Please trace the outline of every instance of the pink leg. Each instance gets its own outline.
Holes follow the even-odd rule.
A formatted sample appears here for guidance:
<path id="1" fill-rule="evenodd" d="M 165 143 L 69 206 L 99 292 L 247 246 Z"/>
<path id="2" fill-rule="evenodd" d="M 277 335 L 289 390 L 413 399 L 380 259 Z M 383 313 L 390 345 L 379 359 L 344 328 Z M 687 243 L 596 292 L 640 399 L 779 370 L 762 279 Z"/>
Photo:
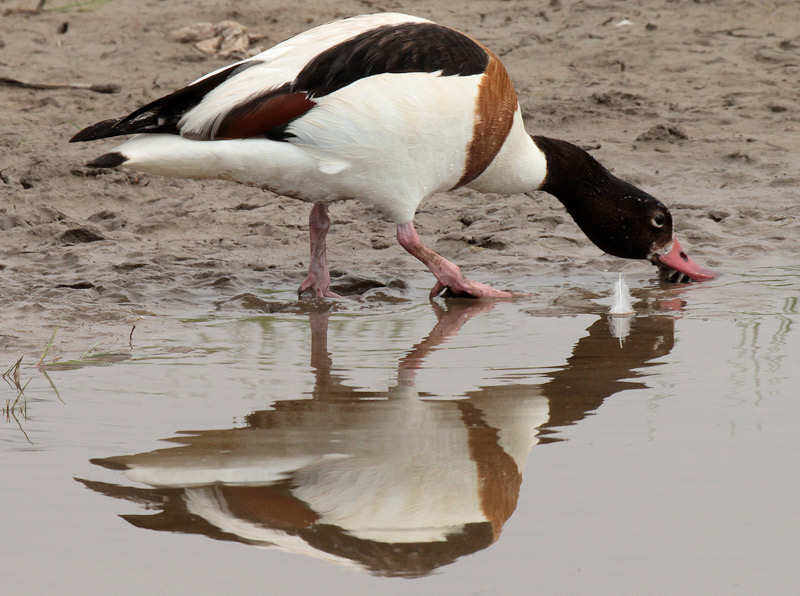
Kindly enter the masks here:
<path id="1" fill-rule="evenodd" d="M 312 291 L 317 297 L 342 298 L 329 289 L 330 277 L 326 254 L 326 236 L 330 226 L 330 219 L 327 212 L 327 206 L 317 202 L 312 209 L 309 219 L 310 243 L 311 255 L 308 274 L 298 290 L 298 296 L 307 290 Z"/>
<path id="2" fill-rule="evenodd" d="M 511 297 L 513 294 L 503 291 L 497 290 L 487 285 L 465 278 L 457 266 L 436 253 L 424 245 L 418 235 L 412 222 L 397 225 L 397 237 L 401 246 L 427 266 L 436 278 L 437 282 L 429 294 L 433 298 L 448 289 L 455 295 L 467 295 L 479 298 L 488 298 Z"/>

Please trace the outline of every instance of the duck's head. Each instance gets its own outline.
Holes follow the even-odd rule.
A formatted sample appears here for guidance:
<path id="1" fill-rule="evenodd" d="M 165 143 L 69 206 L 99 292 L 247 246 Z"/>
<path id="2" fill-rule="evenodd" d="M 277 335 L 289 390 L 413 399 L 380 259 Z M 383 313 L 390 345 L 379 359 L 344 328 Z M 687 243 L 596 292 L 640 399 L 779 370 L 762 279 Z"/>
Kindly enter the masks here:
<path id="1" fill-rule="evenodd" d="M 649 260 L 661 269 L 662 277 L 675 281 L 691 280 L 700 281 L 714 279 L 715 273 L 693 261 L 683 250 L 674 234 L 672 215 L 666 206 L 650 194 L 614 176 L 585 151 L 567 142 L 543 137 L 534 137 L 535 144 L 544 152 L 547 162 L 547 173 L 541 189 L 557 197 L 590 240 L 602 250 L 617 257 Z"/>

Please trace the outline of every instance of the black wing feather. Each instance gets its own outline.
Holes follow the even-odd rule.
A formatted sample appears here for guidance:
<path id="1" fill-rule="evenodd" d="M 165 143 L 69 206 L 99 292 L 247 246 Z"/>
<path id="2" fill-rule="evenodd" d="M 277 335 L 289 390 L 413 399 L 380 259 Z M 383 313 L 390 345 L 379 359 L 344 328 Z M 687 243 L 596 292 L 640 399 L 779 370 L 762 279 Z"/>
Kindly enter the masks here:
<path id="1" fill-rule="evenodd" d="M 307 64 L 292 83 L 266 93 L 232 110 L 223 123 L 224 128 L 242 114 L 247 115 L 258 112 L 258 104 L 263 101 L 273 101 L 277 106 L 276 97 L 291 94 L 304 94 L 308 100 L 330 94 L 364 78 L 385 73 L 441 72 L 442 76 L 466 76 L 480 74 L 486 71 L 490 57 L 485 49 L 471 38 L 455 30 L 433 23 L 405 23 L 397 25 L 386 25 L 367 31 L 322 52 Z M 229 66 L 230 67 L 141 107 L 124 118 L 107 120 L 88 127 L 76 134 L 69 142 L 89 141 L 109 137 L 142 133 L 180 134 L 178 124 L 185 113 L 199 104 L 210 91 L 245 69 L 263 62 L 257 59 Z M 271 118 L 264 116 L 266 124 L 263 130 L 248 130 L 247 136 L 261 135 L 278 140 L 285 140 L 290 137 L 285 131 L 288 121 L 276 124 Z"/>
<path id="2" fill-rule="evenodd" d="M 200 103 L 209 92 L 231 77 L 254 65 L 262 63 L 256 59 L 242 63 L 237 63 L 215 74 L 158 99 L 140 108 L 123 118 L 106 120 L 83 129 L 72 138 L 70 142 L 92 141 L 97 139 L 130 134 L 149 133 L 180 134 L 177 124 L 185 113 Z"/>
<path id="3" fill-rule="evenodd" d="M 310 98 L 319 97 L 332 93 L 360 79 L 384 73 L 440 72 L 444 76 L 467 76 L 483 73 L 488 66 L 489 54 L 478 43 L 458 31 L 433 23 L 405 23 L 398 25 L 385 25 L 358 35 L 321 53 L 307 64 L 298 75 L 291 87 L 292 92 L 305 91 Z"/>

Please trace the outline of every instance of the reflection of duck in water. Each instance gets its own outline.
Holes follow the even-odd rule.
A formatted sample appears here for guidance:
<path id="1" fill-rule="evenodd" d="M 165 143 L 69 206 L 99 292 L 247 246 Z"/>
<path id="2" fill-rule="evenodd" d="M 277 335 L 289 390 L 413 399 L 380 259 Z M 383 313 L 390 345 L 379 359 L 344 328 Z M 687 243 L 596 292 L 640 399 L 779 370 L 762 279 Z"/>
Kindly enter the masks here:
<path id="1" fill-rule="evenodd" d="M 344 385 L 331 369 L 332 360 L 327 350 L 328 313 L 311 313 L 312 359 L 316 382 L 312 398 L 274 402 L 274 408 L 249 414 L 246 428 L 194 432 L 171 439 L 180 446 L 135 455 L 94 460 L 98 465 L 125 470 L 129 478 L 154 488 L 140 489 L 84 481 L 89 487 L 112 496 L 153 504 L 161 514 L 124 516 L 136 526 L 156 529 L 196 533 L 258 545 L 273 545 L 288 551 L 352 564 L 380 575 L 420 576 L 493 543 L 516 507 L 525 461 L 539 430 L 574 423 L 599 406 L 607 396 L 635 384 L 619 382 L 638 374 L 631 371 L 671 350 L 673 320 L 664 316 L 639 319 L 622 349 L 601 318 L 577 344 L 567 366 L 551 374 L 549 382 L 482 387 L 458 399 L 427 399 L 415 389 L 415 373 L 429 354 L 458 332 L 465 322 L 494 304 L 451 301 L 447 311 L 434 304 L 438 320 L 435 328 L 400 361 L 397 386 L 380 393 L 363 391 Z"/>

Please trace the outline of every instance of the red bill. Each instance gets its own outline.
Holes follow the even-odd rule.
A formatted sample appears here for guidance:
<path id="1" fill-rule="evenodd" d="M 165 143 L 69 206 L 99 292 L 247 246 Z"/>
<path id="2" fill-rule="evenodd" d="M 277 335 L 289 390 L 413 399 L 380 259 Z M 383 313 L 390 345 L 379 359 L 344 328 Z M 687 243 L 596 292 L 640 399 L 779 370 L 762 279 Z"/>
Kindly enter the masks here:
<path id="1" fill-rule="evenodd" d="M 684 276 L 694 281 L 705 281 L 710 280 L 716 277 L 715 272 L 694 262 L 686 253 L 682 248 L 676 237 L 673 236 L 673 241 L 667 253 L 654 255 L 654 263 L 663 268 L 673 270 L 665 275 L 666 278 L 678 282 L 682 281 Z"/>

